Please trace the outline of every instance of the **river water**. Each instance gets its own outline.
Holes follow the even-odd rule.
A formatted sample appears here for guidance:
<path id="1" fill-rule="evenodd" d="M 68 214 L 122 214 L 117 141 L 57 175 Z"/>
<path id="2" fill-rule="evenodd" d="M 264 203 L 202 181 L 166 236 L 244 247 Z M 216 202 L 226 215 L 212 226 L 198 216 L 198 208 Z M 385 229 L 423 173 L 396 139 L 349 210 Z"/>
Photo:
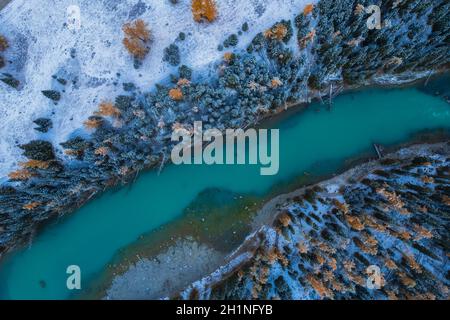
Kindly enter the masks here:
<path id="1" fill-rule="evenodd" d="M 70 265 L 77 265 L 81 268 L 83 289 L 87 289 L 119 251 L 133 243 L 142 235 L 180 218 L 184 210 L 205 190 L 215 188 L 235 194 L 264 197 L 276 186 L 289 184 L 307 171 L 313 175 L 328 175 L 341 168 L 348 159 L 372 152 L 372 144 L 394 145 L 410 140 L 413 135 L 425 130 L 450 129 L 450 106 L 442 99 L 413 87 L 397 89 L 371 89 L 342 95 L 334 100 L 331 110 L 326 106 L 315 103 L 304 110 L 278 121 L 272 122 L 269 127 L 280 129 L 280 169 L 278 175 L 261 177 L 258 165 L 193 165 L 167 166 L 159 176 L 156 172 L 143 173 L 131 187 L 125 187 L 107 192 L 75 212 L 50 224 L 39 233 L 30 247 L 12 253 L 5 257 L 0 266 L 0 299 L 68 299 L 74 294 L 66 288 L 66 268 Z"/>

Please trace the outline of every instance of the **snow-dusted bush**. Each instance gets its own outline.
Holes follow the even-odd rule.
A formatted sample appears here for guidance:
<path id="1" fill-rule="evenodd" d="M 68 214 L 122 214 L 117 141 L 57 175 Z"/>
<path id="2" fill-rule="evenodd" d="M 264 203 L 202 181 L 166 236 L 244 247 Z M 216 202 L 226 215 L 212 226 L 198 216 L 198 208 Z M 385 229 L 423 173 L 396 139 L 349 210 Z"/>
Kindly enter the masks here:
<path id="1" fill-rule="evenodd" d="M 56 102 L 60 100 L 61 98 L 61 93 L 55 90 L 43 90 L 42 93 L 47 98 Z"/>
<path id="2" fill-rule="evenodd" d="M 51 119 L 45 118 L 39 118 L 33 121 L 33 122 L 38 125 L 38 127 L 34 129 L 40 132 L 46 133 L 50 129 L 54 126 L 53 125 Z"/>
<path id="3" fill-rule="evenodd" d="M 55 155 L 52 144 L 50 142 L 42 140 L 34 140 L 26 144 L 19 146 L 24 151 L 23 155 L 30 159 L 41 161 L 47 161 L 55 159 Z"/>
<path id="4" fill-rule="evenodd" d="M 173 44 L 170 45 L 170 46 L 164 49 L 164 53 L 163 60 L 169 63 L 170 65 L 175 66 L 179 65 L 181 60 L 179 47 L 177 45 Z"/>
<path id="5" fill-rule="evenodd" d="M 194 20 L 198 22 L 206 21 L 211 22 L 215 20 L 217 16 L 217 11 L 216 6 L 214 0 L 192 0 L 192 11 Z"/>

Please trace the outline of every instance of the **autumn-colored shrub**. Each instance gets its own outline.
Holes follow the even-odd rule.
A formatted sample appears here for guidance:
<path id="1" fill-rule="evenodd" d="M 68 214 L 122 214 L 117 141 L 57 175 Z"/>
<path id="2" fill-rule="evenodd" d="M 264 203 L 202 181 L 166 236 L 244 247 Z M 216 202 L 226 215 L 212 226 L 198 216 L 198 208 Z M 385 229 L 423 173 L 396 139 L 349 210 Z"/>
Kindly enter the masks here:
<path id="1" fill-rule="evenodd" d="M 404 230 L 403 230 L 398 233 L 398 237 L 404 240 L 409 240 L 411 239 L 411 235 L 408 231 Z"/>
<path id="2" fill-rule="evenodd" d="M 313 10 L 314 9 L 314 5 L 312 4 L 307 4 L 304 9 L 303 12 L 304 16 L 306 16 L 310 14 Z"/>
<path id="3" fill-rule="evenodd" d="M 420 264 L 416 261 L 414 256 L 412 255 L 404 254 L 404 257 L 407 263 L 411 269 L 418 273 L 422 273 L 422 268 Z"/>
<path id="4" fill-rule="evenodd" d="M 224 55 L 224 60 L 228 63 L 230 63 L 234 58 L 234 54 L 231 52 L 226 52 Z"/>
<path id="5" fill-rule="evenodd" d="M 327 297 L 329 298 L 333 298 L 333 292 L 329 289 L 326 286 L 321 280 L 310 274 L 309 273 L 306 278 L 313 288 L 321 298 Z"/>
<path id="6" fill-rule="evenodd" d="M 83 152 L 83 150 L 66 149 L 65 151 L 64 149 L 64 154 L 69 155 L 67 156 L 72 156 L 77 157 L 82 156 Z"/>
<path id="7" fill-rule="evenodd" d="M 360 45 L 363 40 L 364 42 L 364 38 L 360 37 L 352 39 L 351 40 L 347 42 L 347 45 L 351 47 L 355 47 Z"/>
<path id="8" fill-rule="evenodd" d="M 305 48 L 307 45 L 309 43 L 313 41 L 315 37 L 316 33 L 316 32 L 313 28 L 313 30 L 309 32 L 306 36 L 299 40 L 299 44 L 301 48 Z"/>
<path id="9" fill-rule="evenodd" d="M 103 122 L 101 118 L 97 117 L 91 117 L 83 123 L 87 129 L 95 129 L 99 127 Z"/>
<path id="10" fill-rule="evenodd" d="M 178 80 L 177 85 L 180 86 L 186 86 L 190 85 L 190 81 L 189 80 L 185 78 L 182 78 Z"/>
<path id="11" fill-rule="evenodd" d="M 9 46 L 8 42 L 6 38 L 4 36 L 0 35 L 0 52 L 3 51 L 5 51 Z"/>
<path id="12" fill-rule="evenodd" d="M 107 155 L 109 152 L 109 148 L 104 146 L 97 148 L 94 153 L 97 155 L 103 156 L 103 157 Z"/>
<path id="13" fill-rule="evenodd" d="M 9 46 L 6 38 L 0 35 L 0 52 L 5 51 L 8 47 Z M 0 56 L 0 68 L 3 68 L 6 64 L 4 57 Z M 2 80 L 2 81 L 6 83 L 5 80 Z"/>
<path id="14" fill-rule="evenodd" d="M 147 54 L 148 54 L 149 50 L 149 48 L 143 45 L 141 41 L 137 39 L 135 39 L 123 38 L 123 43 L 126 48 L 129 52 L 132 55 L 136 58 L 140 59 L 144 59 Z"/>
<path id="15" fill-rule="evenodd" d="M 406 215 L 411 213 L 405 208 L 404 209 L 405 204 L 402 200 L 399 195 L 398 195 L 394 192 L 390 192 L 384 188 L 377 188 L 376 191 L 379 195 L 383 196 L 389 203 L 391 205 L 402 214 Z"/>
<path id="16" fill-rule="evenodd" d="M 120 110 L 116 107 L 115 107 L 113 103 L 109 102 L 102 102 L 99 106 L 99 111 L 95 113 L 98 115 L 105 116 L 109 116 L 116 117 L 120 116 Z"/>
<path id="17" fill-rule="evenodd" d="M 421 177 L 422 182 L 429 184 L 431 184 L 435 182 L 434 178 L 429 176 L 425 176 Z"/>
<path id="18" fill-rule="evenodd" d="M 144 59 L 148 53 L 150 49 L 148 46 L 151 36 L 151 34 L 143 20 L 139 19 L 138 20 L 124 24 L 122 28 L 125 35 L 123 42 L 124 45 L 131 55 L 132 54 L 135 58 Z"/>
<path id="19" fill-rule="evenodd" d="M 49 163 L 48 161 L 32 160 L 28 160 L 27 162 L 23 162 L 19 164 L 24 168 L 39 169 L 46 169 L 49 167 Z"/>
<path id="20" fill-rule="evenodd" d="M 169 93 L 170 98 L 171 98 L 176 101 L 179 101 L 183 99 L 183 94 L 180 88 L 174 88 L 170 90 Z"/>
<path id="21" fill-rule="evenodd" d="M 273 27 L 265 31 L 264 34 L 265 37 L 273 40 L 277 40 L 281 41 L 282 40 L 286 37 L 288 33 L 288 29 L 287 27 L 284 23 L 280 23 L 278 24 L 277 24 Z"/>
<path id="22" fill-rule="evenodd" d="M 422 239 L 423 238 L 429 239 L 433 238 L 433 233 L 429 230 L 417 224 L 414 224 L 413 228 L 416 233 L 417 233 L 416 238 L 418 240 Z"/>
<path id="23" fill-rule="evenodd" d="M 283 85 L 283 82 L 277 77 L 276 77 L 272 79 L 271 82 L 271 87 L 274 88 L 278 88 L 278 87 Z"/>
<path id="24" fill-rule="evenodd" d="M 385 258 L 385 265 L 388 269 L 392 270 L 396 270 L 398 268 L 394 261 L 393 260 L 389 258 Z"/>
<path id="25" fill-rule="evenodd" d="M 196 22 L 201 22 L 205 20 L 209 22 L 211 22 L 215 20 L 217 16 L 217 12 L 216 5 L 214 1 L 215 0 L 192 0 L 192 9 L 193 17 Z"/>
<path id="26" fill-rule="evenodd" d="M 9 179 L 14 180 L 27 180 L 32 177 L 32 173 L 29 170 L 25 169 L 22 169 L 15 171 L 8 174 Z"/>
<path id="27" fill-rule="evenodd" d="M 364 225 L 360 220 L 358 217 L 349 215 L 345 215 L 345 218 L 347 222 L 351 227 L 352 229 L 360 231 L 364 229 Z"/>
<path id="28" fill-rule="evenodd" d="M 280 214 L 278 219 L 281 225 L 285 226 L 283 227 L 288 227 L 291 221 L 291 220 L 290 216 L 286 213 L 285 214 L 284 212 Z"/>
<path id="29" fill-rule="evenodd" d="M 404 273 L 399 273 L 400 281 L 401 281 L 403 285 L 409 288 L 414 288 L 416 285 L 416 281 L 409 277 Z"/>
<path id="30" fill-rule="evenodd" d="M 445 205 L 450 206 L 450 197 L 446 195 L 443 195 L 442 197 L 442 201 Z"/>
<path id="31" fill-rule="evenodd" d="M 126 23 L 123 27 L 123 30 L 126 35 L 130 38 L 136 38 L 141 40 L 145 42 L 150 40 L 150 36 L 151 36 L 150 32 L 147 28 L 146 24 L 145 23 L 142 19 L 139 19 L 135 21 L 130 23 Z"/>
<path id="32" fill-rule="evenodd" d="M 23 209 L 28 210 L 33 210 L 42 204 L 39 202 L 32 202 L 23 206 Z"/>
<path id="33" fill-rule="evenodd" d="M 335 199 L 333 199 L 332 204 L 339 210 L 345 214 L 348 214 L 349 210 L 349 208 L 348 204 L 340 202 L 339 200 Z"/>

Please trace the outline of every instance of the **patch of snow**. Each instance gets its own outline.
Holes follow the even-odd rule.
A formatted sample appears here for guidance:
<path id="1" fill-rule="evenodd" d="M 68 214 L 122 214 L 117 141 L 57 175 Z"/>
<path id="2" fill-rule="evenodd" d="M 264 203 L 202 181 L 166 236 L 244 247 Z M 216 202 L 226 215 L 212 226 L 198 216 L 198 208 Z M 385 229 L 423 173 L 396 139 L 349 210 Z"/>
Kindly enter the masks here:
<path id="1" fill-rule="evenodd" d="M 326 189 L 328 193 L 335 194 L 339 192 L 339 188 L 341 187 L 340 185 L 335 183 L 331 183 L 331 184 L 326 185 Z"/>

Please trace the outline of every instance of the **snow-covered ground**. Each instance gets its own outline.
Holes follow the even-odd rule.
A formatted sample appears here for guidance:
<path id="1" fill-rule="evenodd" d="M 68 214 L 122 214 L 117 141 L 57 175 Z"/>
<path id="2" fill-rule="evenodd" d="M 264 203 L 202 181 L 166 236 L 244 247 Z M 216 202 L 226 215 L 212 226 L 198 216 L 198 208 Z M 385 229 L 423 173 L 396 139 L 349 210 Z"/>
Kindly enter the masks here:
<path id="1" fill-rule="evenodd" d="M 251 30 L 240 37 L 238 48 L 244 48 L 255 34 L 264 30 L 280 19 L 291 19 L 308 3 L 317 2 L 313 0 L 217 0 L 218 18 L 213 24 L 193 22 L 189 0 L 181 0 L 175 6 L 168 0 L 14 0 L 0 12 L 0 34 L 4 34 L 12 43 L 5 56 L 12 63 L 0 71 L 10 73 L 21 81 L 22 85 L 19 92 L 0 82 L 0 182 L 21 160 L 21 150 L 16 146 L 37 138 L 49 139 L 56 145 L 65 140 L 92 114 L 102 100 L 113 100 L 121 91 L 121 82 L 133 82 L 143 90 L 151 90 L 155 83 L 166 77 L 172 70 L 170 66 L 162 61 L 163 49 L 174 42 L 180 32 L 186 32 L 187 39 L 179 44 L 183 63 L 196 70 L 205 70 L 205 66 L 220 58 L 223 54 L 216 49 L 230 34 L 238 32 L 244 22 L 248 22 Z M 140 69 L 134 69 L 132 59 L 122 46 L 123 34 L 121 28 L 124 23 L 137 18 L 143 19 L 151 29 L 153 40 L 150 52 Z M 41 90 L 62 88 L 51 75 L 62 76 L 70 81 L 66 86 L 60 102 L 56 105 L 41 94 Z M 68 7 L 78 5 L 81 15 L 81 28 L 77 31 L 67 27 Z M 44 135 L 35 131 L 32 121 L 40 117 L 50 117 L 53 121 L 53 129 Z M 75 58 L 70 57 L 74 48 Z M 120 73 L 119 84 L 115 84 Z"/>

